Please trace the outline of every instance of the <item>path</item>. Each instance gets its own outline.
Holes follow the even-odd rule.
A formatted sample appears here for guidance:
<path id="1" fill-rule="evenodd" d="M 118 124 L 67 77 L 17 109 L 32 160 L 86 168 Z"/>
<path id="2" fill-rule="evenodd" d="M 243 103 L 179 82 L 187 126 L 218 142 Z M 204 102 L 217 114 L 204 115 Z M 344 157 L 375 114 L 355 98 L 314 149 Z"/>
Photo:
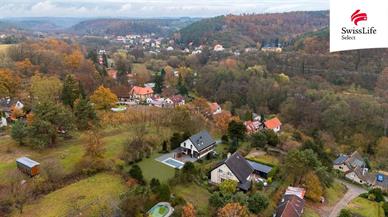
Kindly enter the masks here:
<path id="1" fill-rule="evenodd" d="M 367 190 L 361 187 L 341 180 L 337 179 L 337 181 L 343 184 L 347 187 L 347 191 L 343 197 L 336 203 L 334 207 L 329 207 L 323 210 L 322 217 L 338 217 L 339 214 L 341 210 L 347 206 L 350 202 L 352 200 L 357 197 L 362 193 L 367 192 Z"/>

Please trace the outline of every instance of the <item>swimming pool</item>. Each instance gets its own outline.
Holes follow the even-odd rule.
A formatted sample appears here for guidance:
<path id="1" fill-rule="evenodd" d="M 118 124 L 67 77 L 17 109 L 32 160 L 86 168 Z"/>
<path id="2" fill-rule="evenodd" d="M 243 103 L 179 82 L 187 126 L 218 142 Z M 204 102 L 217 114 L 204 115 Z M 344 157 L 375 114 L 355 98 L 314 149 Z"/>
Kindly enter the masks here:
<path id="1" fill-rule="evenodd" d="M 171 216 L 174 211 L 174 210 L 169 203 L 165 202 L 161 202 L 157 204 L 148 211 L 149 216 L 152 217 L 167 217 Z"/>
<path id="2" fill-rule="evenodd" d="M 176 160 L 172 158 L 167 158 L 167 159 L 163 161 L 163 163 L 171 167 L 179 169 L 183 168 L 184 164 L 183 162 Z"/>

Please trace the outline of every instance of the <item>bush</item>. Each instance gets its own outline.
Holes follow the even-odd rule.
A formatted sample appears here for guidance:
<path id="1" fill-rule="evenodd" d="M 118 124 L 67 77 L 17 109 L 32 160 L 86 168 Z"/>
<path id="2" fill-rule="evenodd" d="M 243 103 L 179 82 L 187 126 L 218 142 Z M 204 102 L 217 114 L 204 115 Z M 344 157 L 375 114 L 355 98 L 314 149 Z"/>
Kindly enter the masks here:
<path id="1" fill-rule="evenodd" d="M 143 184 L 145 183 L 141 168 L 137 165 L 135 165 L 137 164 L 133 165 L 129 172 L 129 175 L 133 178 L 137 180 L 141 183 Z"/>
<path id="2" fill-rule="evenodd" d="M 257 214 L 259 213 L 268 207 L 269 203 L 268 198 L 262 194 L 260 193 L 254 193 L 248 200 L 248 209 L 253 213 Z"/>
<path id="3" fill-rule="evenodd" d="M 338 217 L 352 217 L 353 216 L 351 212 L 350 211 L 346 209 L 342 209 Z"/>
<path id="4" fill-rule="evenodd" d="M 384 202 L 382 208 L 383 206 L 383 209 L 386 217 L 387 215 L 388 217 L 388 202 Z"/>

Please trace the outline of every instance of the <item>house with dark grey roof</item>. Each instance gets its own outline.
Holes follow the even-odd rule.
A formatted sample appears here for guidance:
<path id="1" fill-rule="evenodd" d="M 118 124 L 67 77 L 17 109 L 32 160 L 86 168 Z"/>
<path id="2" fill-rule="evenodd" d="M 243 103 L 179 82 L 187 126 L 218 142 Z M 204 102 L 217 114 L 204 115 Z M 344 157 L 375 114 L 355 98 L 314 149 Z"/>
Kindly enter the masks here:
<path id="1" fill-rule="evenodd" d="M 335 169 L 343 172 L 346 173 L 353 170 L 358 167 L 360 168 L 364 168 L 366 165 L 365 161 L 364 160 L 360 154 L 356 151 L 351 154 L 352 155 L 347 155 L 341 154 L 338 158 L 334 160 L 333 164 L 333 168 Z"/>
<path id="2" fill-rule="evenodd" d="M 244 157 L 242 157 L 237 151 L 231 155 L 229 154 L 227 158 L 216 165 L 216 167 L 212 170 L 210 174 L 211 178 L 210 180 L 212 183 L 219 184 L 226 180 L 233 180 L 239 183 L 239 188 L 246 191 L 250 189 L 254 170 Z"/>
<path id="3" fill-rule="evenodd" d="M 216 165 L 210 173 L 210 181 L 213 183 L 218 184 L 225 180 L 233 180 L 239 183 L 238 187 L 242 190 L 246 191 L 250 189 L 252 181 L 253 182 L 259 181 L 258 177 L 267 178 L 268 174 L 272 169 L 271 167 L 255 162 L 247 160 L 243 157 L 237 152 L 231 155 L 229 154 L 227 158 Z"/>
<path id="4" fill-rule="evenodd" d="M 199 159 L 214 151 L 215 146 L 216 142 L 207 131 L 202 131 L 192 136 L 180 144 L 183 153 L 187 155 L 190 155 L 191 157 Z"/>

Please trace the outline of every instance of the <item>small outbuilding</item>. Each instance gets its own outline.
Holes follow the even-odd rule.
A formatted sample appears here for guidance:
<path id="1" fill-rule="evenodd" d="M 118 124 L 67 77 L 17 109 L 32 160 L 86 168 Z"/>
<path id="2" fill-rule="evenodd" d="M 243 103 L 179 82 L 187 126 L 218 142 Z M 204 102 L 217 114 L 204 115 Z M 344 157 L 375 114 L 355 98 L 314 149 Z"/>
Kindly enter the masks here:
<path id="1" fill-rule="evenodd" d="M 16 159 L 17 168 L 23 172 L 31 176 L 34 176 L 39 174 L 40 172 L 40 163 L 37 162 L 29 158 L 25 157 L 21 157 L 21 158 Z"/>

